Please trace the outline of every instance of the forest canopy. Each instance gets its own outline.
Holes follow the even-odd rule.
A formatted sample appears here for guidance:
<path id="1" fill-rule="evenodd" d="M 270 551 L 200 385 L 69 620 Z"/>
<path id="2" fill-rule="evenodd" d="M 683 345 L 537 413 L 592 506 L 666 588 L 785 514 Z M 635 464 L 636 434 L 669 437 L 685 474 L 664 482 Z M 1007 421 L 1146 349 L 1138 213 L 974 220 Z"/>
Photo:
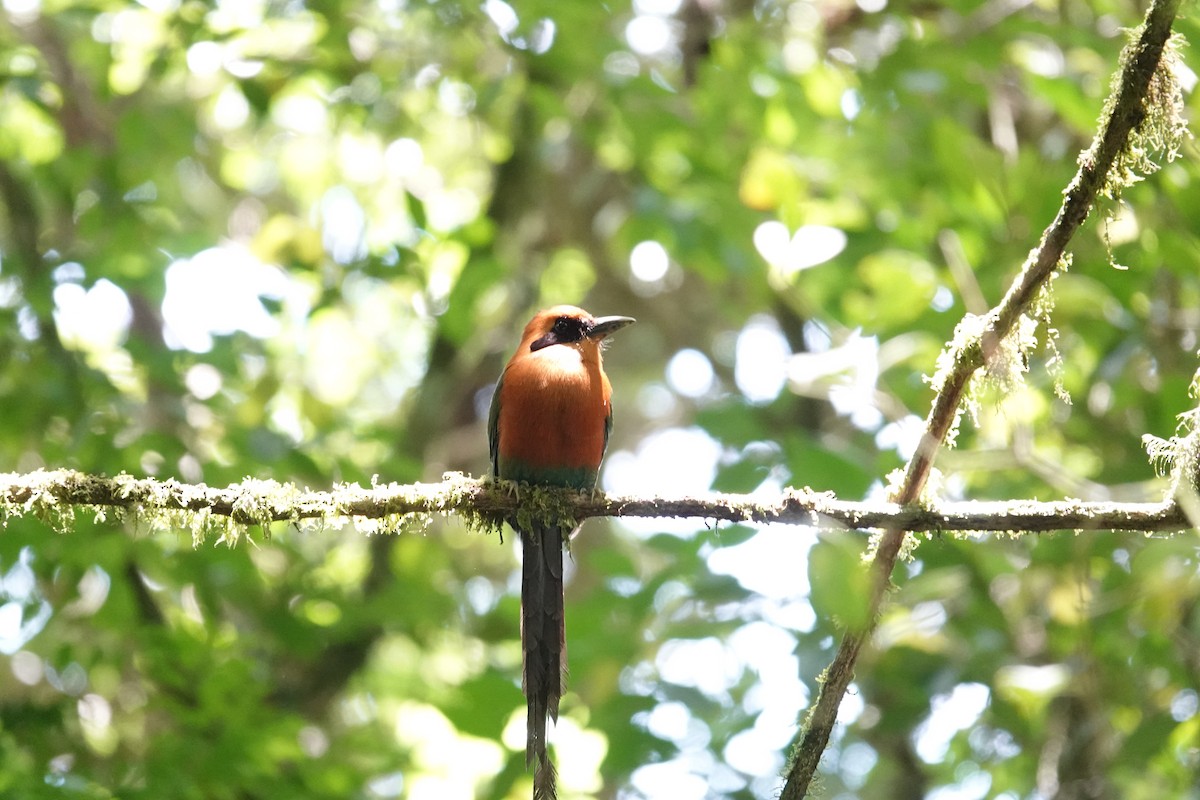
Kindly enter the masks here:
<path id="1" fill-rule="evenodd" d="M 804 486 L 845 501 L 885 501 L 917 449 L 955 341 L 1000 303 L 1054 219 L 1112 105 L 1109 93 L 1146 6 L 1113 0 L 898 3 L 885 0 L 643 0 L 627 3 L 3 0 L 0 36 L 0 473 L 63 469 L 212 486 L 369 487 L 488 475 L 487 415 L 496 379 L 535 310 L 562 302 L 639 319 L 604 354 L 616 412 L 599 488 L 617 496 L 743 495 L 766 502 Z M 866 530 L 631 516 L 588 520 L 572 542 L 565 580 L 569 678 L 552 741 L 562 797 L 774 797 L 840 641 L 868 628 L 813 791 L 826 798 L 1200 798 L 1200 558 L 1193 533 L 1078 532 L 910 536 L 876 616 Z M 0 515 L 0 789 L 3 797 L 174 798 L 527 797 L 515 537 L 487 535 L 455 514 L 403 526 L 268 523 L 194 542 L 194 518 L 63 512 Z M 1196 11 L 1187 5 L 1127 147 L 1047 285 L 1014 324 L 1015 350 L 981 368 L 922 494 L 925 501 L 1161 501 L 1194 416 L 1200 301 L 1200 167 L 1187 124 L 1194 114 Z"/>

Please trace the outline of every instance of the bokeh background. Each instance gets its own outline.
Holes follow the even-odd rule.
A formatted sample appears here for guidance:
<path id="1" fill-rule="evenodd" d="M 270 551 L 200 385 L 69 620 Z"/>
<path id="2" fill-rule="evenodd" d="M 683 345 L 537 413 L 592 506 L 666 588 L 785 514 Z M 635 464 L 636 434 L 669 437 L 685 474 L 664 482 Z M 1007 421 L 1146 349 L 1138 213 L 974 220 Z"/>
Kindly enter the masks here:
<path id="1" fill-rule="evenodd" d="M 640 319 L 608 349 L 617 420 L 601 485 L 618 493 L 761 492 L 805 485 L 849 499 L 880 497 L 888 474 L 909 457 L 932 395 L 925 379 L 958 320 L 994 305 L 1053 213 L 1095 126 L 1125 36 L 1145 7 L 1121 0 L 641 0 L 631 3 L 380 0 L 2 0 L 0 25 L 0 470 L 68 467 L 222 485 L 252 476 L 323 488 L 337 482 L 437 480 L 447 470 L 486 474 L 485 414 L 494 382 L 532 311 L 562 301 Z M 399 536 L 278 528 L 234 549 L 81 513 L 69 535 L 24 518 L 0 530 L 0 796 L 15 798 L 501 798 L 526 796 L 515 546 L 446 518 Z M 1195 798 L 1200 756 L 1200 567 L 1194 535 L 1061 534 L 926 539 L 905 565 L 848 696 L 820 774 L 823 798 Z M 789 745 L 845 624 L 864 614 L 863 534 L 669 520 L 590 521 L 575 540 L 566 590 L 571 683 L 554 737 L 564 797 L 771 798 Z M 1189 397 L 1200 319 L 1200 173 L 1191 141 L 1173 163 L 1100 208 L 1074 242 L 1072 268 L 1054 282 L 1024 385 L 986 394 L 939 465 L 945 498 L 1156 499 L 1163 489 L 1140 445 L 1143 433 L 1169 437 Z M 1175 70 L 1194 114 L 1192 53 Z M 1194 42 L 1200 28 L 1189 4 L 1176 28 Z"/>

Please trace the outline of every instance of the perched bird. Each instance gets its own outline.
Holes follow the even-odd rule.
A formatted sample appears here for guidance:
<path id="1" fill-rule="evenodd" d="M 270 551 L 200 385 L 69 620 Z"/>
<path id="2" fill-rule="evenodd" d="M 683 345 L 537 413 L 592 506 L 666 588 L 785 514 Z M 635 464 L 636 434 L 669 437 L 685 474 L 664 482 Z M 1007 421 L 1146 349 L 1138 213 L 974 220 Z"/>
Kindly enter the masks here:
<path id="1" fill-rule="evenodd" d="M 500 479 L 585 490 L 593 490 L 612 424 L 610 383 L 602 368 L 601 345 L 608 336 L 635 321 L 631 317 L 613 316 L 596 318 L 575 306 L 558 306 L 538 312 L 525 328 L 520 345 L 508 363 L 495 389 L 489 416 L 489 443 L 493 475 Z M 572 533 L 559 525 L 536 523 L 527 529 L 518 528 L 523 550 L 521 602 L 521 630 L 523 650 L 522 686 L 528 705 L 526 768 L 535 760 L 533 800 L 554 800 L 556 773 L 546 751 L 546 717 L 557 719 L 566 668 L 563 592 L 563 543 Z"/>

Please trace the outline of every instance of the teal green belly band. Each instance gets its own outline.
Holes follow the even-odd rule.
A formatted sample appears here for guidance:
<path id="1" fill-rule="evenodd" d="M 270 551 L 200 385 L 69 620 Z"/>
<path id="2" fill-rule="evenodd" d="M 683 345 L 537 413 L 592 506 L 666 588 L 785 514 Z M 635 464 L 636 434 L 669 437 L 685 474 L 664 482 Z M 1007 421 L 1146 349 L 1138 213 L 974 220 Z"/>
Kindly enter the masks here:
<path id="1" fill-rule="evenodd" d="M 532 466 L 518 459 L 505 459 L 502 455 L 499 459 L 499 477 L 513 481 L 586 490 L 595 488 L 598 470 L 587 467 L 562 467 Z"/>

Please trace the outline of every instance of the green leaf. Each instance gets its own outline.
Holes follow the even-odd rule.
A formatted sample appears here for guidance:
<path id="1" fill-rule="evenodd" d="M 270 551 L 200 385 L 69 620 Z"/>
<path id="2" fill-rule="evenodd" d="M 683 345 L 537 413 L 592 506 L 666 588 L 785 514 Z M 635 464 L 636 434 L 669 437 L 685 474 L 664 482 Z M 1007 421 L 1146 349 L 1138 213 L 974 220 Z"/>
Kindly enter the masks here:
<path id="1" fill-rule="evenodd" d="M 863 550 L 863 538 L 851 533 L 825 533 L 820 534 L 817 544 L 809 552 L 809 576 L 812 605 L 818 616 L 834 622 L 840 627 L 854 631 L 861 630 L 869 623 L 869 608 L 871 589 L 870 574 L 862 558 Z"/>

